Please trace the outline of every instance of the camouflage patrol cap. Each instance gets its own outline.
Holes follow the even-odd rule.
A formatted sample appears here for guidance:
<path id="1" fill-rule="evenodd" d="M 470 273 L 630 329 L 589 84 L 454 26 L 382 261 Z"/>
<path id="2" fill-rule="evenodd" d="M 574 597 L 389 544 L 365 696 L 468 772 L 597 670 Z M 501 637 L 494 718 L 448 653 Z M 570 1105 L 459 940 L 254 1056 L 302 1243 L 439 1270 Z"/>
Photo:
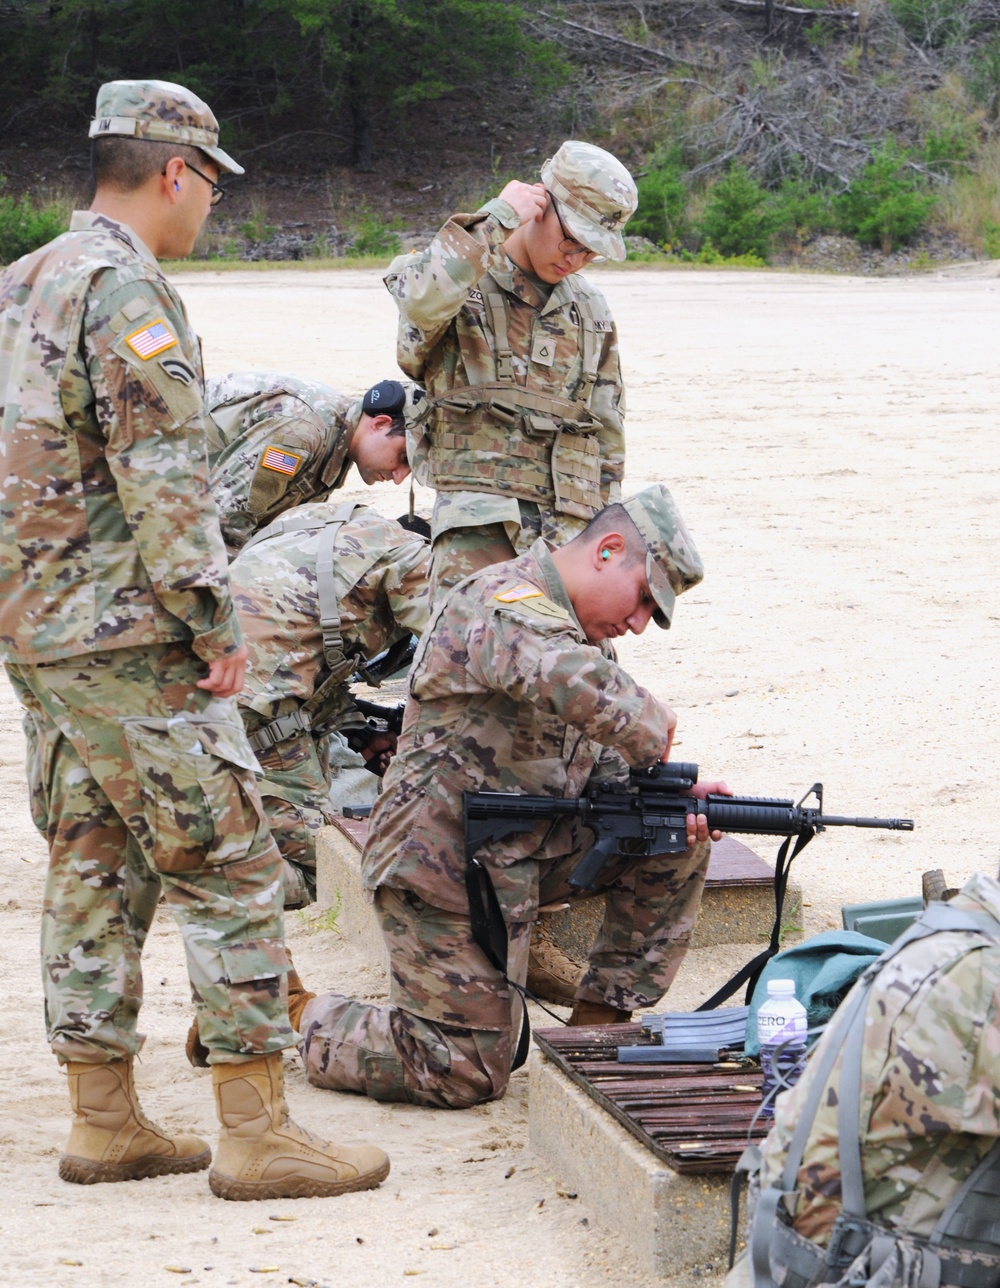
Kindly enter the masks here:
<path id="1" fill-rule="evenodd" d="M 219 147 L 219 123 L 209 107 L 194 93 L 174 83 L 155 80 L 122 81 L 104 83 L 98 91 L 95 118 L 90 124 L 89 137 L 125 136 L 197 147 L 224 170 L 234 174 L 243 174 L 245 169 Z"/>
<path id="2" fill-rule="evenodd" d="M 702 580 L 704 573 L 702 562 L 669 490 L 661 483 L 644 489 L 622 503 L 647 545 L 646 571 L 649 588 L 658 606 L 653 615 L 658 626 L 669 629 L 676 596 L 696 585 Z"/>
<path id="3" fill-rule="evenodd" d="M 581 141 L 571 140 L 563 143 L 554 156 L 545 162 L 541 170 L 541 181 L 559 203 L 559 213 L 569 233 L 584 246 L 597 254 L 619 261 L 625 259 L 626 250 L 621 231 L 637 206 L 638 196 L 635 183 L 626 167 L 610 153 L 596 146 Z"/>

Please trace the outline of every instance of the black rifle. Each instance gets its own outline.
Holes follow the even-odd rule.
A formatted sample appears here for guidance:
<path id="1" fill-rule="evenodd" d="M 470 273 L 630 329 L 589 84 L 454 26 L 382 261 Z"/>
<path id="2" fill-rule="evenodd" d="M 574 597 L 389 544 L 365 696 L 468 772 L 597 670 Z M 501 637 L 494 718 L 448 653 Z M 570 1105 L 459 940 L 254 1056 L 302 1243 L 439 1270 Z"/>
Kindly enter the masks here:
<path id="1" fill-rule="evenodd" d="M 703 800 L 689 795 L 699 776 L 696 763 L 670 762 L 630 771 L 629 782 L 598 788 L 577 799 L 495 792 L 464 792 L 463 797 L 468 886 L 477 872 L 485 874 L 475 855 L 484 846 L 536 828 L 540 823 L 563 817 L 578 818 L 595 834 L 596 843 L 573 868 L 567 883 L 580 891 L 592 890 L 608 860 L 617 855 L 640 857 L 686 851 L 686 815 L 705 815 L 710 831 L 789 837 L 780 848 L 775 868 L 775 919 L 769 947 L 699 1009 L 712 1009 L 749 979 L 748 995 L 766 960 L 779 950 L 782 910 L 790 863 L 817 832 L 838 826 L 913 831 L 913 820 L 832 816 L 823 814 L 823 785 L 816 782 L 797 804 L 791 800 L 710 794 Z M 795 849 L 785 862 L 791 837 L 796 837 Z M 815 795 L 814 807 L 803 804 Z"/>
<path id="2" fill-rule="evenodd" d="M 596 842 L 569 874 L 568 884 L 580 890 L 591 890 L 608 860 L 615 855 L 645 856 L 687 850 L 686 815 L 705 815 L 710 830 L 791 837 L 839 826 L 913 831 L 913 820 L 831 816 L 823 815 L 823 784 L 815 783 L 798 804 L 782 799 L 743 797 L 710 794 L 703 800 L 689 794 L 699 777 L 697 764 L 670 762 L 630 771 L 629 783 L 599 788 L 578 799 L 495 792 L 464 792 L 466 855 L 471 859 L 483 845 L 534 829 L 540 821 L 576 816 L 596 835 Z M 802 803 L 814 794 L 817 806 L 809 808 Z"/>
<path id="3" fill-rule="evenodd" d="M 369 723 L 369 731 L 374 732 L 391 732 L 397 734 L 401 733 L 403 714 L 406 704 L 400 703 L 391 707 L 369 701 L 352 695 L 355 706 Z"/>
<path id="4" fill-rule="evenodd" d="M 361 755 L 374 735 L 385 733 L 400 734 L 405 704 L 401 703 L 391 707 L 368 701 L 352 695 L 355 707 L 365 718 L 365 723 L 359 726 L 346 726 L 341 731 L 351 749 Z M 378 767 L 378 758 L 367 761 L 366 767 L 377 776 L 381 777 L 385 769 Z"/>

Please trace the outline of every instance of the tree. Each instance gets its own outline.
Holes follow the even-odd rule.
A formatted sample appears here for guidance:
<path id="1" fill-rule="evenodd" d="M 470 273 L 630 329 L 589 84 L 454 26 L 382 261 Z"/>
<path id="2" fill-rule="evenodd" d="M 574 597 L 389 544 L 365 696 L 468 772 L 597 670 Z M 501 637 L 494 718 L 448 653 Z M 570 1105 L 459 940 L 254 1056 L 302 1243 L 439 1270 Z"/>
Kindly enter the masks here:
<path id="1" fill-rule="evenodd" d="M 306 34 L 320 37 L 328 103 L 339 106 L 350 120 L 352 161 L 360 170 L 373 168 L 372 130 L 375 117 L 402 113 L 422 102 L 456 94 L 477 111 L 489 113 L 490 89 L 500 80 L 525 82 L 526 88 L 540 89 L 562 81 L 569 71 L 552 43 L 530 41 L 519 25 L 523 16 L 521 6 L 501 0 L 319 0 L 288 0 L 288 8 Z"/>

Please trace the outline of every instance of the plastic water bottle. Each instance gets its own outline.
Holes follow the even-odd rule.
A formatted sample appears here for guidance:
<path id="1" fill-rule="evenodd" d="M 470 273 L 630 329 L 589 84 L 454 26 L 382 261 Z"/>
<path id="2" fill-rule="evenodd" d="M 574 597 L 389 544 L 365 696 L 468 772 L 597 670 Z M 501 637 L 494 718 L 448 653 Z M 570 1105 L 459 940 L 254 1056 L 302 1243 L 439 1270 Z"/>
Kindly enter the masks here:
<path id="1" fill-rule="evenodd" d="M 770 980 L 767 987 L 768 999 L 759 1009 L 757 1019 L 761 1064 L 764 1076 L 762 1090 L 763 1102 L 761 1114 L 767 1117 L 773 1116 L 775 1096 L 796 1082 L 804 1067 L 806 1050 L 807 1014 L 805 1007 L 796 999 L 794 980 Z"/>

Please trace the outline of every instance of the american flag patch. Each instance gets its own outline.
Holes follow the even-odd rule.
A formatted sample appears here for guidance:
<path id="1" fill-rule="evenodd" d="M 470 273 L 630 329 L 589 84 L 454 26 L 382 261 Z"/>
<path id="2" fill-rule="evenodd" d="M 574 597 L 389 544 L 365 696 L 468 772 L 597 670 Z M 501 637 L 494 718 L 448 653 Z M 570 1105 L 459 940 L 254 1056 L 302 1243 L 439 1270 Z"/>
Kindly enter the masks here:
<path id="1" fill-rule="evenodd" d="M 177 339 L 161 319 L 143 327 L 126 338 L 127 343 L 139 357 L 145 360 L 177 344 Z"/>
<path id="2" fill-rule="evenodd" d="M 261 462 L 262 467 L 291 476 L 297 472 L 302 457 L 275 446 L 269 446 L 265 449 Z"/>

